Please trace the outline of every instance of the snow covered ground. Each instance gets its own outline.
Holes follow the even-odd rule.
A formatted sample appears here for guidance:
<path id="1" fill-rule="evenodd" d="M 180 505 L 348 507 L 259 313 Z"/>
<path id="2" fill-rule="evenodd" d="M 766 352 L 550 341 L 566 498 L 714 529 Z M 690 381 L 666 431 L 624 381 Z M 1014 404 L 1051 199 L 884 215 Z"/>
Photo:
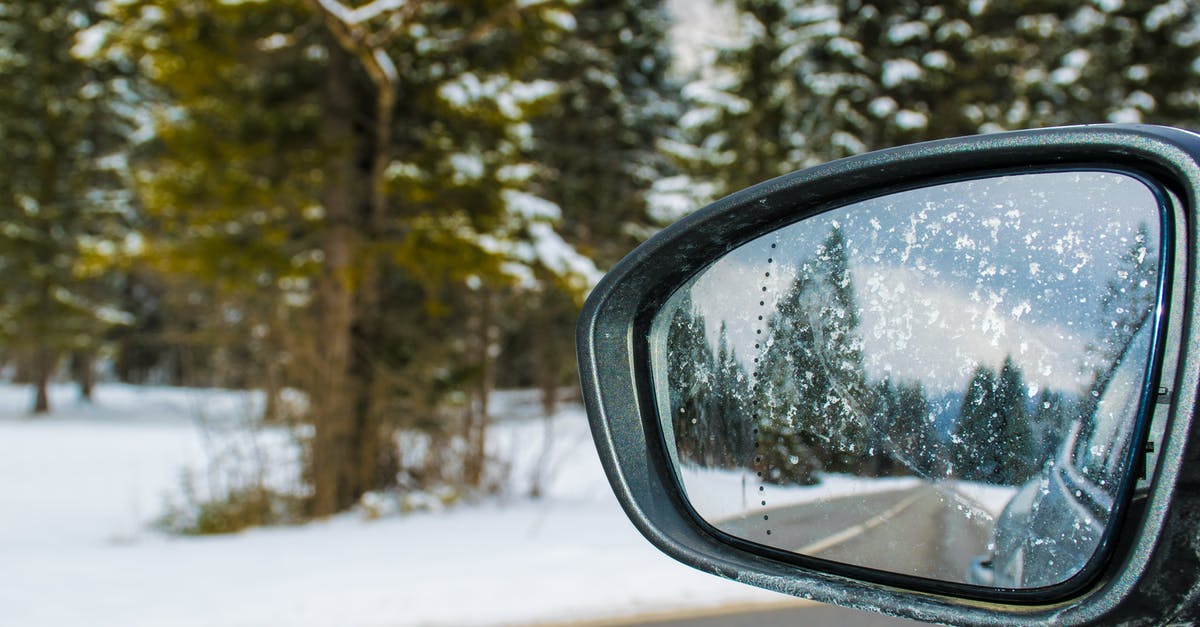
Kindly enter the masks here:
<path id="1" fill-rule="evenodd" d="M 753 472 L 717 469 L 685 468 L 681 474 L 690 501 L 698 514 L 708 520 L 719 520 L 739 516 L 756 509 L 759 483 Z M 917 487 L 922 481 L 914 477 L 860 478 L 842 474 L 820 473 L 821 482 L 811 486 L 772 486 L 767 494 L 773 508 Z"/>
<path id="2" fill-rule="evenodd" d="M 681 476 L 690 501 L 698 514 L 710 522 L 745 516 L 749 512 L 758 512 L 759 482 L 752 471 L 684 467 Z M 764 494 L 773 508 L 914 488 L 928 482 L 915 477 L 862 478 L 844 474 L 820 473 L 820 483 L 810 486 L 770 486 Z M 991 485 L 974 482 L 946 480 L 929 484 L 943 490 L 951 498 L 950 503 L 965 512 L 974 512 L 985 516 L 986 520 L 996 520 L 1017 491 L 1016 487 Z"/>
<path id="3" fill-rule="evenodd" d="M 547 430 L 544 420 L 506 420 L 496 425 L 495 451 L 509 451 L 513 492 L 521 493 L 538 466 L 551 469 L 541 500 L 514 496 L 450 509 L 369 520 L 353 513 L 297 527 L 264 528 L 221 537 L 171 537 L 152 527 L 167 502 L 180 496 L 182 471 L 203 468 L 209 455 L 266 455 L 278 475 L 268 480 L 279 487 L 294 479 L 294 451 L 283 430 L 244 431 L 256 400 L 236 392 L 103 385 L 96 390 L 96 405 L 80 405 L 68 386 L 51 390 L 56 413 L 46 418 L 28 418 L 29 388 L 0 386 L 0 624 L 19 625 L 480 625 L 564 622 L 738 603 L 775 603 L 788 598 L 690 570 L 661 554 L 635 532 L 610 493 L 589 437 L 580 407 L 569 404 L 552 419 L 550 447 L 542 447 Z M 511 407 L 529 407 L 518 398 L 499 398 Z"/>

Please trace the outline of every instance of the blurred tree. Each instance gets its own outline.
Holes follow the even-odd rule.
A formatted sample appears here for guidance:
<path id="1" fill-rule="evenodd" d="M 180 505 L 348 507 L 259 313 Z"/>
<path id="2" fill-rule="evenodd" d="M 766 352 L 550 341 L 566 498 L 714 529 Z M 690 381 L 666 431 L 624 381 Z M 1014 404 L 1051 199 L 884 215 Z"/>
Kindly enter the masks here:
<path id="1" fill-rule="evenodd" d="M 550 34 L 564 27 L 566 14 L 558 2 L 382 2 L 353 6 L 330 0 L 230 4 L 208 0 L 162 3 L 145 0 L 117 6 L 125 28 L 110 54 L 139 60 L 155 115 L 157 140 L 139 173 L 140 192 L 152 220 L 160 267 L 202 279 L 236 303 L 229 316 L 255 321 L 244 328 L 264 338 L 263 364 L 290 363 L 289 380 L 306 392 L 313 433 L 307 461 L 314 515 L 330 514 L 354 504 L 364 491 L 394 484 L 397 460 L 390 438 L 400 421 L 423 424 L 421 416 L 397 416 L 396 407 L 426 406 L 437 423 L 443 403 L 412 391 L 420 385 L 432 392 L 469 391 L 461 434 L 468 440 L 460 480 L 479 484 L 487 421 L 487 393 L 495 341 L 495 290 L 536 281 L 535 268 L 543 268 L 577 291 L 595 281 L 595 266 L 564 243 L 552 226 L 561 216 L 557 206 L 523 191 L 532 131 L 526 119 L 554 93 L 554 84 L 530 78 L 530 65 Z"/>
<path id="2" fill-rule="evenodd" d="M 962 480 L 999 482 L 1002 461 L 999 457 L 1003 450 L 995 422 L 1001 418 L 996 391 L 997 384 L 995 372 L 986 366 L 981 365 L 976 367 L 966 389 L 959 414 L 951 436 L 951 451 L 953 462 L 953 476 Z"/>
<path id="3" fill-rule="evenodd" d="M 1154 122 L 1190 127 L 1200 121 L 1200 73 L 1190 69 L 1200 54 L 1200 5 L 1152 0 L 1085 3 L 1062 0 L 983 2 L 968 0 L 874 2 L 862 0 L 735 0 L 732 5 L 741 36 L 737 43 L 720 49 L 714 69 L 685 88 L 688 112 L 680 119 L 690 139 L 674 151 L 693 175 L 713 181 L 724 193 L 795 169 L 862 152 L 922 140 L 1029 127 L 1096 122 Z"/>
<path id="4" fill-rule="evenodd" d="M 123 179 L 125 162 L 123 137 L 132 131 L 120 69 L 93 55 L 97 41 L 109 27 L 91 1 L 30 1 L 0 6 L 0 74 L 6 85 L 0 96 L 0 138 L 4 142 L 3 164 L 6 174 L 0 180 L 0 273 L 6 296 L 0 306 L 0 342 L 16 354 L 35 389 L 32 411 L 42 414 L 50 410 L 47 385 L 62 356 L 68 353 L 84 399 L 90 399 L 93 361 L 107 330 L 128 320 L 114 305 L 115 289 L 108 270 L 125 245 L 126 227 L 133 207 Z"/>
<path id="5" fill-rule="evenodd" d="M 1003 461 L 1001 474 L 1003 481 L 1011 485 L 1019 485 L 1027 480 L 1038 468 L 1032 428 L 1027 404 L 1028 392 L 1023 373 L 1010 356 L 1006 356 L 999 373 L 996 392 L 1001 421 L 993 425 L 998 428 L 1000 439 L 996 446 L 1000 449 Z"/>
<path id="6" fill-rule="evenodd" d="M 561 231 L 569 242 L 606 269 L 648 235 L 652 223 L 651 186 L 667 173 L 665 162 L 656 149 L 656 142 L 671 131 L 677 115 L 677 87 L 667 74 L 671 61 L 668 36 L 669 19 L 661 0 L 584 1 L 571 4 L 569 13 L 558 16 L 568 28 L 548 33 L 548 44 L 533 70 L 538 77 L 556 85 L 555 93 L 531 122 L 532 136 L 527 165 L 512 174 L 527 177 L 532 191 L 562 207 Z M 510 323 L 500 332 L 504 345 L 536 347 L 538 359 L 531 360 L 514 351 L 498 357 L 510 365 L 502 370 L 512 384 L 524 371 L 542 387 L 547 408 L 561 386 L 574 386 L 576 379 L 573 348 L 570 343 L 580 303 L 578 290 L 565 288 L 554 280 L 539 280 L 542 286 L 561 295 L 529 295 L 540 304 L 509 311 Z M 527 370 L 512 368 L 519 361 Z"/>
<path id="7" fill-rule="evenodd" d="M 1089 416 L 1133 344 L 1133 338 L 1151 318 L 1158 294 L 1159 251 L 1153 249 L 1148 226 L 1141 223 L 1113 271 L 1113 276 L 1106 282 L 1105 291 L 1100 301 L 1100 320 L 1104 327 L 1104 333 L 1089 349 L 1099 363 L 1095 366 L 1092 386 L 1083 403 L 1083 416 Z"/>
<path id="8" fill-rule="evenodd" d="M 558 84 L 558 92 L 545 113 L 534 122 L 535 159 L 540 167 L 534 177 L 539 193 L 564 208 L 563 227 L 580 250 L 608 268 L 645 237 L 653 221 L 647 197 L 654 182 L 670 173 L 657 149 L 657 142 L 668 135 L 678 116 L 678 87 L 668 74 L 671 62 L 668 34 L 670 20 L 662 0 L 583 0 L 571 8 L 575 28 L 554 34 L 554 44 L 540 61 L 542 75 Z"/>

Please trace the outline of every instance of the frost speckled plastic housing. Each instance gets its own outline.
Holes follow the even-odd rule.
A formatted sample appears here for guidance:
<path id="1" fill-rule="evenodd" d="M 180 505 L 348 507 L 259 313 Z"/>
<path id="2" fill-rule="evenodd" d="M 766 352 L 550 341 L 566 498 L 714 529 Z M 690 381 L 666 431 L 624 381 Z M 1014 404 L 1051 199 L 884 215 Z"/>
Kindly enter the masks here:
<path id="1" fill-rule="evenodd" d="M 1200 203 L 1200 135 L 1173 128 L 1139 125 L 1096 125 L 1035 130 L 943 140 L 865 154 L 782 176 L 726 197 L 667 228 L 629 254 L 598 285 L 586 303 L 577 327 L 577 348 L 584 399 L 599 455 L 616 495 L 634 524 L 654 545 L 681 562 L 733 580 L 805 598 L 926 621 L 959 624 L 1044 624 L 1145 623 L 1200 620 L 1200 431 L 1193 428 L 1200 364 L 1197 310 L 1196 208 Z M 1150 383 L 1170 391 L 1156 402 L 1169 402 L 1168 417 L 1149 491 L 1117 518 L 1107 559 L 1074 585 L 1050 591 L 1001 591 L 993 593 L 785 555 L 731 539 L 696 518 L 680 491 L 663 443 L 648 370 L 648 322 L 674 290 L 726 252 L 765 232 L 838 206 L 903 189 L 980 176 L 1063 168 L 1113 170 L 1144 178 L 1170 198 L 1167 209 L 1175 225 L 1164 237 L 1175 235 L 1174 259 L 1163 260 L 1174 271 L 1172 307 L 1159 307 L 1158 360 Z"/>

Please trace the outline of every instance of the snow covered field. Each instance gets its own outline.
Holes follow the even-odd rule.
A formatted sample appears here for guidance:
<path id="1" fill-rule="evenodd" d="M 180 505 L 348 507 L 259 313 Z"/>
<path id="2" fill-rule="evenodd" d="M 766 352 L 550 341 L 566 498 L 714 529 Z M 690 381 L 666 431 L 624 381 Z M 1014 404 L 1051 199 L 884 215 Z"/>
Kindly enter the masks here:
<path id="1" fill-rule="evenodd" d="M 700 468 L 684 466 L 681 476 L 690 501 L 698 514 L 710 521 L 742 517 L 759 509 L 757 503 L 759 481 L 751 471 Z M 821 481 L 814 486 L 771 486 L 766 493 L 772 507 L 781 507 L 834 500 L 896 490 L 906 490 L 928 483 L 915 477 L 862 478 L 843 474 L 819 473 Z M 993 485 L 964 481 L 942 481 L 929 484 L 943 490 L 955 507 L 966 513 L 984 515 L 988 521 L 997 519 L 1017 491 L 1015 487 Z"/>
<path id="2" fill-rule="evenodd" d="M 757 488 L 760 484 L 753 472 L 731 470 L 685 467 L 681 474 L 690 501 L 698 514 L 709 520 L 719 520 L 739 516 L 756 509 Z M 772 507 L 781 507 L 896 490 L 914 488 L 922 483 L 919 479 L 911 477 L 877 478 L 864 479 L 841 474 L 820 473 L 821 482 L 812 486 L 772 486 L 769 493 Z"/>
<path id="3" fill-rule="evenodd" d="M 741 603 L 784 601 L 785 597 L 692 571 L 658 552 L 638 534 L 620 510 L 605 481 L 580 407 L 568 405 L 553 418 L 551 445 L 542 453 L 547 429 L 543 420 L 506 420 L 494 427 L 496 452 L 509 452 L 514 493 L 520 493 L 542 457 L 551 478 L 538 501 L 515 496 L 446 510 L 368 520 L 355 512 L 303 526 L 257 529 L 229 536 L 185 537 L 166 535 L 152 527 L 168 500 L 179 498 L 183 469 L 204 469 L 207 456 L 227 453 L 229 439 L 243 438 L 239 454 L 267 455 L 280 476 L 268 478 L 273 486 L 293 480 L 294 451 L 282 430 L 265 430 L 250 438 L 239 428 L 255 411 L 252 397 L 225 391 L 100 385 L 93 407 L 78 404 L 68 386 L 51 390 L 55 413 L 48 418 L 28 418 L 29 388 L 0 385 L 0 614 L 5 625 L 445 625 L 480 625 L 564 622 Z M 507 408 L 529 407 L 518 398 L 501 399 Z"/>

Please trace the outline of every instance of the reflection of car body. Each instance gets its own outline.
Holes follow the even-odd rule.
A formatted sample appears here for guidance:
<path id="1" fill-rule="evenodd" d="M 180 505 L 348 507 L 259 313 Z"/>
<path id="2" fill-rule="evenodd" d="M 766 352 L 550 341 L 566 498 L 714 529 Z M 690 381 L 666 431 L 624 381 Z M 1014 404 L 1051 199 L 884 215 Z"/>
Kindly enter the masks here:
<path id="1" fill-rule="evenodd" d="M 1142 374 L 1131 365 L 1117 368 L 1091 419 L 1078 420 L 1070 426 L 1056 454 L 1035 477 L 1025 483 L 1005 507 L 994 528 L 991 554 L 972 559 L 968 573 L 969 581 L 980 585 L 1009 588 L 1033 588 L 1054 585 L 1065 581 L 1083 569 L 1098 547 L 1113 509 L 1140 399 Z M 1131 352 L 1148 348 L 1149 332 L 1141 332 L 1131 340 Z M 1131 359 L 1125 363 L 1142 365 L 1140 360 Z"/>

